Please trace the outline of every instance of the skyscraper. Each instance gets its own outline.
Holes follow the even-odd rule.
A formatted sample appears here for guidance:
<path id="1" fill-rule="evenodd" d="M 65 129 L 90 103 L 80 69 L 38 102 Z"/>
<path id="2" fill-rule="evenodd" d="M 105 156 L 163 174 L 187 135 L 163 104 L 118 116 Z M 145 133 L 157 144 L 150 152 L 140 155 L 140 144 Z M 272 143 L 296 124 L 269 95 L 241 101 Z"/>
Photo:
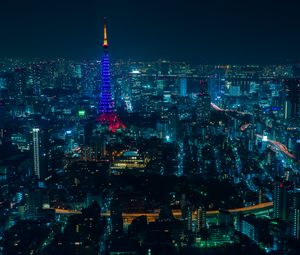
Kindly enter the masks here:
<path id="1" fill-rule="evenodd" d="M 218 99 L 224 95 L 225 79 L 225 72 L 224 68 L 220 67 L 217 67 L 214 71 L 214 73 L 208 77 L 208 94 L 210 95 L 212 102 L 216 102 Z"/>
<path id="2" fill-rule="evenodd" d="M 210 103 L 211 103 L 211 99 L 209 95 L 205 93 L 200 93 L 200 94 L 198 97 L 196 105 L 196 113 L 197 123 L 200 124 L 204 124 L 208 122 L 209 122 L 210 116 L 210 112 L 211 108 Z"/>
<path id="3" fill-rule="evenodd" d="M 28 219 L 37 219 L 40 212 L 46 199 L 45 193 L 45 190 L 38 188 L 36 188 L 29 191 L 26 197 L 27 203 L 27 215 Z"/>
<path id="4" fill-rule="evenodd" d="M 291 194 L 293 191 L 293 186 L 291 182 L 279 180 L 275 180 L 274 186 L 273 201 L 273 217 L 276 218 L 287 221 L 289 220 L 290 213 L 291 199 Z"/>
<path id="5" fill-rule="evenodd" d="M 26 82 L 27 76 L 26 69 L 24 68 L 16 68 L 15 70 L 14 77 L 15 87 L 15 91 L 17 95 L 23 95 L 26 89 Z"/>
<path id="6" fill-rule="evenodd" d="M 293 236 L 298 239 L 300 239 L 300 190 L 298 189 L 296 193 L 295 191 L 294 197 L 294 201 L 293 216 Z"/>
<path id="7" fill-rule="evenodd" d="M 289 79 L 291 80 L 286 80 L 284 83 L 284 103 L 283 107 L 284 113 L 284 119 L 295 119 L 299 118 L 300 114 L 300 83 L 298 79 Z"/>
<path id="8" fill-rule="evenodd" d="M 40 129 L 35 127 L 32 131 L 33 135 L 33 160 L 34 174 L 37 179 L 40 179 L 41 177 L 41 173 L 40 156 L 40 139 L 39 132 L 40 134 Z"/>
<path id="9" fill-rule="evenodd" d="M 48 171 L 48 163 L 49 145 L 48 134 L 47 130 L 43 129 L 41 129 L 38 127 L 34 127 L 32 130 L 32 146 L 33 168 L 33 174 L 36 179 L 40 181 L 45 181 L 43 180 L 47 177 Z"/>
<path id="10" fill-rule="evenodd" d="M 193 209 L 191 205 L 189 204 L 185 204 L 185 202 L 182 206 L 182 218 L 184 221 L 186 230 L 188 231 L 192 231 L 193 217 Z"/>
<path id="11" fill-rule="evenodd" d="M 4 128 L 5 114 L 4 102 L 3 104 L 0 100 L 0 129 L 3 128 Z"/>
<path id="12" fill-rule="evenodd" d="M 185 77 L 181 77 L 179 80 L 179 94 L 182 98 L 183 97 L 187 96 L 187 78 Z"/>
<path id="13" fill-rule="evenodd" d="M 136 70 L 132 70 L 134 71 L 130 72 L 130 83 L 131 93 L 131 97 L 133 108 L 135 112 L 140 110 L 142 103 L 142 77 L 140 71 Z"/>
<path id="14" fill-rule="evenodd" d="M 197 232 L 198 232 L 206 228 L 206 212 L 205 207 L 201 206 L 200 205 L 197 209 Z"/>
<path id="15" fill-rule="evenodd" d="M 121 236 L 123 233 L 123 225 L 122 210 L 121 210 L 119 198 L 116 196 L 112 199 L 111 206 L 111 221 L 112 231 L 112 235 L 118 237 L 116 236 Z"/>
<path id="16" fill-rule="evenodd" d="M 106 22 L 104 19 L 104 38 L 102 46 L 104 50 L 102 61 L 102 74 L 101 72 L 102 77 L 101 96 L 99 109 L 100 113 L 98 120 L 101 124 L 108 125 L 108 129 L 112 132 L 114 132 L 119 129 L 123 129 L 126 127 L 119 118 L 115 110 L 114 103 L 112 97 L 110 79 L 110 64 L 108 50 L 109 45 L 108 42 Z"/>

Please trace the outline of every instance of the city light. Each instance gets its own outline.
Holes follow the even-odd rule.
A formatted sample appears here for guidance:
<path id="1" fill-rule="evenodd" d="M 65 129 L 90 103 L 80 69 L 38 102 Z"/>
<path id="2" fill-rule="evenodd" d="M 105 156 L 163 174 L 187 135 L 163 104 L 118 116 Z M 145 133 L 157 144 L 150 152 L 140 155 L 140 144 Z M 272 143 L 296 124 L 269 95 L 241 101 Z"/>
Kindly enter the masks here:
<path id="1" fill-rule="evenodd" d="M 84 117 L 86 113 L 85 114 L 85 110 L 79 110 L 78 112 L 78 116 L 83 117 Z"/>
<path id="2" fill-rule="evenodd" d="M 299 17 L 300 1 L 251 1 L 251 5 L 234 1 L 184 1 L 105 1 L 39 1 L 26 0 L 26 6 L 16 1 L 1 1 L 0 80 L 0 254 L 41 254 L 45 255 L 66 254 L 104 255 L 108 254 L 179 255 L 187 254 L 234 255 L 300 254 L 300 84 Z M 107 13 L 109 20 L 100 15 Z"/>

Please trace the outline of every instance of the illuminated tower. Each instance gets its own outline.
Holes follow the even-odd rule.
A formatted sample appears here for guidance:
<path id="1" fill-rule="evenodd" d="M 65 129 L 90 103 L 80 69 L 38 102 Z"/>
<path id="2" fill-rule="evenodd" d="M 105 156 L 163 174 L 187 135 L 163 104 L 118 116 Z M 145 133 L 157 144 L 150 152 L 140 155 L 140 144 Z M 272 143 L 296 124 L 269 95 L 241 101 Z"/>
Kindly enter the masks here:
<path id="1" fill-rule="evenodd" d="M 109 45 L 108 43 L 106 23 L 104 19 L 104 38 L 102 46 L 104 50 L 102 61 L 102 79 L 101 94 L 99 110 L 100 111 L 100 115 L 97 120 L 102 124 L 108 125 L 108 129 L 113 132 L 119 129 L 124 129 L 125 125 L 120 121 L 119 117 L 115 111 L 114 102 L 112 98 L 111 90 L 110 77 L 110 66 L 108 50 Z"/>

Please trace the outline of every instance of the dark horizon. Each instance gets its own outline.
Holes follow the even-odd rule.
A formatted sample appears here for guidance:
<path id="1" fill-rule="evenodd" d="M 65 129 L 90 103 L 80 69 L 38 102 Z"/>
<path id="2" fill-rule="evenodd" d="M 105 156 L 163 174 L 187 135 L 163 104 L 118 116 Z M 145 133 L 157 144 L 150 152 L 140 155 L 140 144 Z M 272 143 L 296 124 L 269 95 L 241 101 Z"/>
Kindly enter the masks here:
<path id="1" fill-rule="evenodd" d="M 300 35 L 297 31 L 300 25 L 300 20 L 297 16 L 300 4 L 291 0 L 283 1 L 274 1 L 266 0 L 262 3 L 258 1 L 214 0 L 207 3 L 200 3 L 194 0 L 180 1 L 152 1 L 147 3 L 131 0 L 125 2 L 93 0 L 87 2 L 60 0 L 44 1 L 30 0 L 25 3 L 20 0 L 4 0 L 0 13 L 0 26 L 3 38 L 0 43 L 0 57 L 18 57 L 27 59 L 38 58 L 95 59 L 100 59 L 102 51 L 101 47 L 103 18 L 107 16 L 109 41 L 111 47 L 110 54 L 113 59 L 130 59 L 138 61 L 151 61 L 159 59 L 165 59 L 173 61 L 183 61 L 195 64 L 282 64 L 300 62 L 300 53 L 298 49 L 300 44 Z"/>

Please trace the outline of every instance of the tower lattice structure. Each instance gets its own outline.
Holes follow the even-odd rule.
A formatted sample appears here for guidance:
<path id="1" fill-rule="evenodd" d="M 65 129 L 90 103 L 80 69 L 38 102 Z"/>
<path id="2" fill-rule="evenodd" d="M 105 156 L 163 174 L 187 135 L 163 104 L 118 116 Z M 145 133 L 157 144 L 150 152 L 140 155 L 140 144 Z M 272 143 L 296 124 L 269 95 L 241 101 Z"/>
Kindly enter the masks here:
<path id="1" fill-rule="evenodd" d="M 108 51 L 109 43 L 108 45 L 107 29 L 106 22 L 104 19 L 104 38 L 102 46 L 104 50 L 101 64 L 102 64 L 101 74 L 102 78 L 101 94 L 100 101 L 99 109 L 100 115 L 97 120 L 102 124 L 108 125 L 108 129 L 113 132 L 119 129 L 125 129 L 125 126 L 117 114 L 114 106 L 114 102 L 112 96 L 110 78 L 110 64 Z"/>

